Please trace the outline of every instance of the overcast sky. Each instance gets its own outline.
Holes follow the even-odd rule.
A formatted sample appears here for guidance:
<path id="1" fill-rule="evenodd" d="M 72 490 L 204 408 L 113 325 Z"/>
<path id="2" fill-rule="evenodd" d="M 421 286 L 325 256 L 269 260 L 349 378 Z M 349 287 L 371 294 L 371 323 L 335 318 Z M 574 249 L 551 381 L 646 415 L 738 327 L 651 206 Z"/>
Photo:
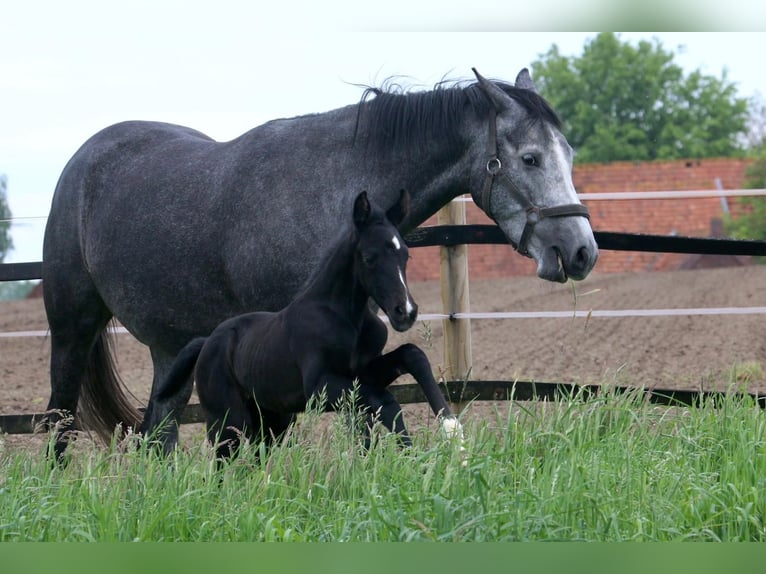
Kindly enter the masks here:
<path id="1" fill-rule="evenodd" d="M 441 3 L 389 1 L 384 5 L 405 10 L 418 3 L 420 9 L 410 18 L 393 18 L 392 13 L 364 12 L 364 2 L 340 2 L 356 12 L 343 18 L 328 15 L 326 2 L 286 3 L 283 9 L 267 8 L 253 1 L 205 3 L 203 10 L 198 2 L 147 2 L 115 3 L 101 1 L 33 2 L 4 2 L 0 12 L 0 173 L 8 177 L 8 201 L 15 218 L 44 217 L 48 212 L 53 191 L 62 168 L 83 141 L 104 126 L 127 119 L 161 120 L 191 126 L 219 140 L 230 139 L 269 119 L 328 110 L 358 101 L 362 90 L 356 84 L 375 84 L 392 75 L 408 76 L 414 84 L 429 87 L 444 77 L 469 78 L 472 65 L 488 76 L 512 80 L 520 68 L 529 66 L 555 43 L 564 55 L 579 55 L 593 32 L 430 32 L 434 30 L 497 30 L 499 21 L 476 17 L 481 8 L 510 5 L 486 0 L 466 4 L 464 9 L 477 8 L 461 20 L 436 21 L 429 17 Z M 629 33 L 620 35 L 624 41 L 658 38 L 688 72 L 698 68 L 719 78 L 724 68 L 742 98 L 766 93 L 766 76 L 764 72 L 765 33 Z M 12 225 L 15 248 L 5 260 L 9 262 L 41 260 L 44 219 L 20 219 Z M 712 22 L 718 13 L 706 15 Z"/>

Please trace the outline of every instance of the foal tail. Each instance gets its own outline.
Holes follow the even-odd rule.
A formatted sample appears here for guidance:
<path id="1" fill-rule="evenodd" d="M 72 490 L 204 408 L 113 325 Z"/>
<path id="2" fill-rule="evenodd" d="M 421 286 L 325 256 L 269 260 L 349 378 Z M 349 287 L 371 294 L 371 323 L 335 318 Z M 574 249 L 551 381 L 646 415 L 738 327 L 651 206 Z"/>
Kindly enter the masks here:
<path id="1" fill-rule="evenodd" d="M 156 394 L 156 398 L 160 401 L 166 401 L 173 398 L 185 387 L 191 376 L 197 361 L 199 355 L 206 341 L 206 337 L 200 337 L 192 340 L 179 352 L 166 378 L 160 382 Z"/>

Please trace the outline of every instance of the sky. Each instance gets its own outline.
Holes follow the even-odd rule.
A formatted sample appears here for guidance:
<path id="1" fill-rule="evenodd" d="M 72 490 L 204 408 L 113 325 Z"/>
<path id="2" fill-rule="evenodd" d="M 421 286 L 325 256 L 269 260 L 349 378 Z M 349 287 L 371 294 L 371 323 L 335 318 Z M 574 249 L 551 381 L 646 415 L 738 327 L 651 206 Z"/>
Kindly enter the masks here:
<path id="1" fill-rule="evenodd" d="M 654 0 L 644 1 L 645 13 L 614 13 L 606 0 L 569 5 L 561 0 L 537 0 L 522 18 L 512 12 L 513 1 L 475 0 L 447 13 L 441 7 L 445 2 L 390 0 L 386 3 L 338 0 L 319 2 L 301 0 L 280 4 L 235 0 L 219 2 L 136 0 L 127 4 L 100 0 L 4 2 L 0 7 L 0 174 L 7 176 L 7 198 L 14 218 L 12 234 L 15 247 L 5 262 L 40 261 L 44 226 L 56 182 L 67 161 L 88 137 L 110 124 L 129 119 L 157 120 L 187 125 L 220 140 L 228 140 L 270 119 L 324 111 L 359 101 L 362 85 L 379 84 L 388 76 L 405 76 L 407 82 L 425 89 L 444 78 L 468 79 L 474 66 L 485 76 L 513 81 L 517 72 L 542 56 L 555 43 L 564 55 L 577 56 L 596 32 L 571 32 L 566 29 L 627 29 L 641 24 L 647 29 L 721 29 L 728 27 L 737 32 L 621 32 L 623 42 L 657 38 L 687 72 L 697 69 L 719 78 L 725 69 L 729 80 L 737 85 L 739 97 L 766 96 L 766 74 L 762 73 L 766 33 L 747 31 L 754 23 L 766 21 L 764 7 L 750 7 L 754 17 L 737 10 L 738 20 L 727 20 L 736 1 L 700 9 L 696 2 L 677 1 L 673 12 Z"/>

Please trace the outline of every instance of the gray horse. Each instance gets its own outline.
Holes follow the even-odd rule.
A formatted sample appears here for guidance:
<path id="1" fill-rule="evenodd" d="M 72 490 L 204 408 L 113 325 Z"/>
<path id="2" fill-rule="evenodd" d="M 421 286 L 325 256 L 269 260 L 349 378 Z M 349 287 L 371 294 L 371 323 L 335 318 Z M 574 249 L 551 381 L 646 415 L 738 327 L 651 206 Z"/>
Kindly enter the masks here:
<path id="1" fill-rule="evenodd" d="M 63 455 L 72 416 L 79 406 L 83 423 L 107 438 L 119 424 L 137 428 L 143 418 L 121 389 L 111 356 L 107 325 L 115 317 L 150 350 L 154 368 L 153 393 L 182 347 L 195 337 L 208 335 L 223 319 L 254 310 L 277 311 L 288 304 L 311 273 L 320 255 L 326 250 L 360 189 L 367 189 L 372 200 L 386 210 L 396 202 L 399 188 L 411 191 L 411 210 L 401 227 L 403 233 L 413 229 L 456 196 L 469 191 L 479 207 L 495 221 L 518 251 L 536 260 L 539 277 L 553 281 L 585 278 L 599 255 L 586 210 L 578 200 L 571 178 L 572 154 L 555 113 L 537 92 L 525 68 L 511 85 L 487 80 L 477 73 L 477 84 L 443 86 L 425 92 L 395 93 L 369 88 L 360 103 L 323 113 L 269 122 L 222 144 L 191 128 L 152 122 L 125 122 L 107 128 L 87 140 L 65 167 L 57 185 L 45 233 L 43 267 L 44 300 L 51 333 L 51 390 L 48 423 L 56 426 L 55 455 Z"/>

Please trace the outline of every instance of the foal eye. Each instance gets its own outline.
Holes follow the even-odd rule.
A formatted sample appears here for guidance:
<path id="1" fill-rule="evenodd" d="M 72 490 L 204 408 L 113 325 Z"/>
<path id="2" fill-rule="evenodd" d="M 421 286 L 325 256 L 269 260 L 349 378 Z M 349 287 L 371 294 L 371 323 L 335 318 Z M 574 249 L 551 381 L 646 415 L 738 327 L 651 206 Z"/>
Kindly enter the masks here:
<path id="1" fill-rule="evenodd" d="M 539 165 L 539 161 L 538 161 L 537 157 L 532 154 L 527 153 L 522 155 L 522 162 L 527 166 L 531 167 L 535 167 Z"/>

